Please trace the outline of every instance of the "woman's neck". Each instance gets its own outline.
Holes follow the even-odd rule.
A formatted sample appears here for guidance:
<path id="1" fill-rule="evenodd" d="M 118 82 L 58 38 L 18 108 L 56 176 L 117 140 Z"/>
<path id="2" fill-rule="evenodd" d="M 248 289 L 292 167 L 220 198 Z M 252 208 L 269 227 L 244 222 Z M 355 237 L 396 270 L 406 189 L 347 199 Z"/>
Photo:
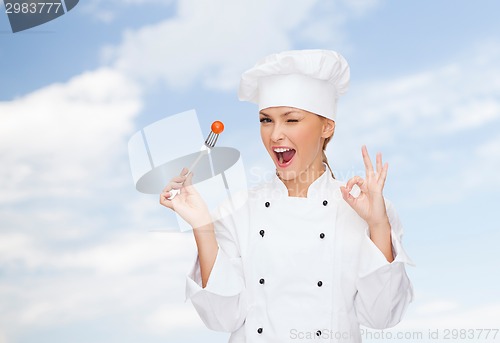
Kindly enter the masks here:
<path id="1" fill-rule="evenodd" d="M 288 180 L 284 180 L 280 178 L 287 188 L 288 190 L 288 195 L 291 197 L 307 197 L 308 189 L 311 184 L 324 173 L 326 169 L 322 163 L 320 167 L 315 167 L 311 166 L 300 174 L 295 178 Z"/>

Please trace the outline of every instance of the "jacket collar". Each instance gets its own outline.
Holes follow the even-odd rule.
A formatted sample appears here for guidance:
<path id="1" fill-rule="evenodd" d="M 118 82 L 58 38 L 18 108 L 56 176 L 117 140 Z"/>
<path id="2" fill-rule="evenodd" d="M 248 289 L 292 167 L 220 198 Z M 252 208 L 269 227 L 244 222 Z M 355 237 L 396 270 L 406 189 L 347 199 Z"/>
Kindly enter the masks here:
<path id="1" fill-rule="evenodd" d="M 317 179 L 312 182 L 308 189 L 307 194 L 307 198 L 316 198 L 323 197 L 327 194 L 331 194 L 332 192 L 340 194 L 339 185 L 340 187 L 341 182 L 334 179 L 331 174 L 327 166 L 323 163 L 325 170 Z M 276 174 L 273 178 L 271 186 L 273 193 L 284 197 L 288 197 L 288 190 L 286 186 L 280 178 Z"/>

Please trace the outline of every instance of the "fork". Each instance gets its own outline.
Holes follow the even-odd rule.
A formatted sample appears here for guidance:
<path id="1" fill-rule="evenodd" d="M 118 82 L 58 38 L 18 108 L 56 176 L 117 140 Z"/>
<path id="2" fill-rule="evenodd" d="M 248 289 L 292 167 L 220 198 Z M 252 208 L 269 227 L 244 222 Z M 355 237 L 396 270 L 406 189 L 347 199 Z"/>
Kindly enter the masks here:
<path id="1" fill-rule="evenodd" d="M 215 145 L 217 141 L 219 135 L 223 132 L 224 128 L 223 122 L 218 121 L 214 121 L 211 126 L 211 131 L 208 136 L 204 143 L 207 149 L 204 149 L 200 152 L 195 160 L 188 169 L 188 173 L 185 176 L 187 177 L 192 171 L 196 166 L 203 156 L 211 150 Z M 171 195 L 167 200 L 172 200 L 176 195 L 180 193 L 181 190 L 175 189 L 171 191 Z"/>

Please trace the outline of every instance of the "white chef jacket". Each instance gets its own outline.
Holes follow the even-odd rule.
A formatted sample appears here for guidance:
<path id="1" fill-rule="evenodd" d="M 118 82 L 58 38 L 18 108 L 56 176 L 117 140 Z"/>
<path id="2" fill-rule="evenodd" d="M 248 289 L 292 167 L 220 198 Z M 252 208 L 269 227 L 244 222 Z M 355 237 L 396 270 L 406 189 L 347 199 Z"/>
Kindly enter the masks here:
<path id="1" fill-rule="evenodd" d="M 231 332 L 229 343 L 286 342 L 361 342 L 359 325 L 380 329 L 394 326 L 400 321 L 408 305 L 413 300 L 413 289 L 405 270 L 405 263 L 413 264 L 401 246 L 402 226 L 392 205 L 386 200 L 387 213 L 390 220 L 394 261 L 390 263 L 369 237 L 369 225 L 343 200 L 339 187 L 346 184 L 335 179 L 326 170 L 308 189 L 307 197 L 289 197 L 287 188 L 278 177 L 259 187 L 248 191 L 248 198 L 244 206 L 232 212 L 230 205 L 220 208 L 222 218 L 213 223 L 219 248 L 213 268 L 205 288 L 201 287 L 200 267 L 198 257 L 187 277 L 186 294 L 208 328 L 219 331 Z"/>

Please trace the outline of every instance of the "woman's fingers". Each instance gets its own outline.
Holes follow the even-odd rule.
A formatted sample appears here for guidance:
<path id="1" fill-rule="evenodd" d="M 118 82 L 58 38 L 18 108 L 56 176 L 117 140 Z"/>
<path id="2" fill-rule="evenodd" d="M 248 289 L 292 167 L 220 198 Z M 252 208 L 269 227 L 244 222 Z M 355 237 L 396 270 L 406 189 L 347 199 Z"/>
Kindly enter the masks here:
<path id="1" fill-rule="evenodd" d="M 182 188 L 183 184 L 182 182 L 171 182 L 162 190 L 165 192 L 169 192 L 175 189 L 179 189 Z"/>
<path id="2" fill-rule="evenodd" d="M 187 177 L 186 175 L 188 171 L 188 169 L 187 168 L 183 168 L 179 176 L 173 177 L 168 184 L 163 190 L 164 191 L 170 191 L 173 189 L 180 189 L 185 181 Z"/>
<path id="3" fill-rule="evenodd" d="M 376 171 L 379 176 L 382 170 L 382 156 L 380 152 L 376 154 Z"/>
<path id="4" fill-rule="evenodd" d="M 170 197 L 171 193 L 172 192 L 167 191 L 163 191 L 160 195 L 160 203 L 165 202 L 163 201 L 169 200 L 168 198 Z"/>
<path id="5" fill-rule="evenodd" d="M 386 179 L 388 166 L 387 162 L 383 165 L 382 155 L 379 151 L 376 156 L 376 172 L 374 171 L 367 149 L 364 144 L 362 148 L 363 158 L 366 170 L 366 177 L 369 181 L 371 176 L 375 175 L 378 184 L 383 186 Z"/>
<path id="6" fill-rule="evenodd" d="M 350 204 L 354 201 L 354 197 L 350 194 L 346 187 L 342 186 L 340 188 L 342 195 L 342 196 L 347 203 Z"/>
<path id="7" fill-rule="evenodd" d="M 187 186 L 191 186 L 192 184 L 193 173 L 192 172 L 186 177 L 185 178 L 184 185 Z"/>
<path id="8" fill-rule="evenodd" d="M 365 182 L 365 180 L 359 176 L 358 177 L 357 175 L 348 180 L 348 181 L 346 184 L 346 188 L 348 192 L 350 192 L 355 184 L 362 188 Z"/>
<path id="9" fill-rule="evenodd" d="M 185 181 L 186 177 L 187 176 L 177 176 L 173 178 L 172 177 L 171 182 L 181 183 Z"/>
<path id="10" fill-rule="evenodd" d="M 171 194 L 170 193 L 169 191 L 163 191 L 160 195 L 160 204 L 168 208 L 173 209 L 173 207 L 172 200 L 169 199 Z"/>
<path id="11" fill-rule="evenodd" d="M 186 195 L 190 195 L 194 194 L 194 189 L 192 185 L 192 180 L 193 174 L 191 173 L 189 173 L 185 179 L 184 183 L 182 185 L 182 192 L 186 194 Z"/>
<path id="12" fill-rule="evenodd" d="M 378 181 L 383 188 L 386 180 L 388 169 L 388 163 L 386 162 L 383 167 Z"/>
<path id="13" fill-rule="evenodd" d="M 373 173 L 374 173 L 373 166 L 368 153 L 367 149 L 365 145 L 363 145 L 362 148 L 362 153 L 363 159 L 365 166 L 365 170 L 367 177 Z"/>
<path id="14" fill-rule="evenodd" d="M 171 197 L 174 193 L 179 193 L 175 192 L 181 189 L 185 183 L 187 178 L 190 176 L 186 174 L 189 172 L 185 166 L 181 171 L 180 175 L 173 177 L 167 185 L 162 191 L 160 195 L 160 203 L 165 206 L 173 209 L 173 205 Z"/>
<path id="15" fill-rule="evenodd" d="M 346 186 L 341 186 L 341 190 L 343 198 L 349 203 L 347 204 L 353 205 L 356 200 L 362 196 L 362 194 L 367 194 L 366 180 L 365 180 L 359 176 L 355 176 L 353 177 L 347 181 Z M 354 196 L 350 193 L 355 185 L 357 185 L 360 189 L 360 193 Z"/>

